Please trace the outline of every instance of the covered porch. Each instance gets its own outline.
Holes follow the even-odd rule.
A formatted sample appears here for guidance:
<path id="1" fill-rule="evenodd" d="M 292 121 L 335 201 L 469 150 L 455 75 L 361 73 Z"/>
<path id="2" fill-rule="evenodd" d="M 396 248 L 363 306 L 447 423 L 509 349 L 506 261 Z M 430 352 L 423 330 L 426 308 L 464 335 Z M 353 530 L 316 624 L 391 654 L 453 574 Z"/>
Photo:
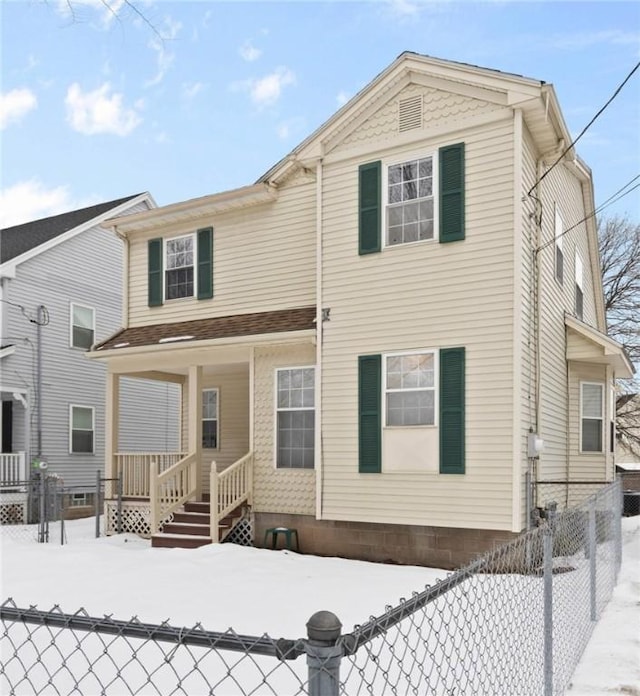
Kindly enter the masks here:
<path id="1" fill-rule="evenodd" d="M 272 346 L 281 350 L 312 342 L 315 332 L 313 328 L 314 308 L 307 308 L 303 317 L 293 315 L 294 322 L 280 324 L 291 328 L 272 332 L 260 331 L 216 338 L 199 337 L 196 331 L 204 321 L 220 330 L 221 320 L 204 320 L 124 330 L 93 350 L 92 356 L 107 362 L 105 426 L 106 533 L 115 532 L 117 486 L 121 484 L 123 529 L 153 538 L 161 534 L 170 534 L 172 526 L 179 525 L 183 535 L 192 523 L 195 536 L 202 537 L 202 543 L 220 542 L 239 519 L 250 514 L 254 496 L 254 443 L 256 388 L 256 352 Z M 181 390 L 180 440 L 179 451 L 123 451 L 119 445 L 122 425 L 121 408 L 121 380 L 128 377 L 178 384 Z M 185 521 L 185 506 L 193 512 L 193 522 Z M 253 324 L 245 319 L 244 331 Z M 264 327 L 262 314 L 261 319 L 255 328 Z"/>

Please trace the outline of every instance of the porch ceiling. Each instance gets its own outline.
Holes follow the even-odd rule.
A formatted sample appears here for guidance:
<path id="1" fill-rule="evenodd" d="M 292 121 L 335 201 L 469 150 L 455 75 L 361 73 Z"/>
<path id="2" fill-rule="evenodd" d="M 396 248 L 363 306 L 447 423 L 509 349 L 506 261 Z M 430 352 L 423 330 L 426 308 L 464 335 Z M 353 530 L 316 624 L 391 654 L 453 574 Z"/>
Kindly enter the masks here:
<path id="1" fill-rule="evenodd" d="M 568 315 L 565 318 L 565 325 L 567 329 L 567 343 L 566 354 L 567 360 L 590 363 L 609 365 L 614 369 L 615 377 L 624 379 L 632 377 L 635 371 L 633 366 L 623 348 L 619 343 L 592 327 Z"/>

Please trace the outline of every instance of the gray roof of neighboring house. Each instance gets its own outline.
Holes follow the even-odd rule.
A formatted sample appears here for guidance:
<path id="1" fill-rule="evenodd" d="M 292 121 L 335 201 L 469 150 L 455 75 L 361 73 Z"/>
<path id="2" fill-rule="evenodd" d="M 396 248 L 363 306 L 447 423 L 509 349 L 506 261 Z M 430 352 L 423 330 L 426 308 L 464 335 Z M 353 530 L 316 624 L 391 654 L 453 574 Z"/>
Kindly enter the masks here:
<path id="1" fill-rule="evenodd" d="M 48 241 L 93 219 L 142 194 L 135 194 L 126 197 L 30 222 L 0 230 L 0 264 L 8 261 Z"/>

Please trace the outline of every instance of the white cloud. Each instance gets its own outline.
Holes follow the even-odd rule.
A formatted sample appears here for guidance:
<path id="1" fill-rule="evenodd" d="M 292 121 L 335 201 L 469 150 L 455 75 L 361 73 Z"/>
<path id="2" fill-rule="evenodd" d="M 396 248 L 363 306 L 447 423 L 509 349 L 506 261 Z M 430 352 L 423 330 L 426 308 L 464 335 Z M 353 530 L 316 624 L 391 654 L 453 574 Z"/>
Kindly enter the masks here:
<path id="1" fill-rule="evenodd" d="M 111 85 L 106 81 L 102 86 L 91 92 L 83 92 L 79 84 L 75 83 L 68 88 L 65 102 L 67 109 L 67 120 L 73 129 L 86 135 L 90 135 L 102 133 L 110 133 L 122 136 L 128 135 L 141 123 L 142 119 L 135 108 L 126 108 L 123 104 L 123 96 L 120 92 L 111 94 Z"/>
<path id="2" fill-rule="evenodd" d="M 163 25 L 159 29 L 159 35 L 154 35 L 148 43 L 148 47 L 152 49 L 156 54 L 157 64 L 157 70 L 155 76 L 146 82 L 145 87 L 153 86 L 160 83 L 164 78 L 175 58 L 175 53 L 168 49 L 168 42 L 175 40 L 182 27 L 182 23 L 173 20 L 169 17 L 165 17 Z"/>
<path id="3" fill-rule="evenodd" d="M 284 87 L 295 83 L 295 75 L 290 69 L 281 66 L 277 68 L 271 73 L 259 79 L 251 79 L 232 84 L 232 88 L 248 91 L 253 102 L 260 108 L 273 105 L 277 102 L 281 95 Z"/>
<path id="4" fill-rule="evenodd" d="M 84 21 L 83 9 L 87 9 L 96 11 L 102 24 L 106 29 L 120 13 L 126 6 L 125 0 L 73 0 L 73 3 L 68 0 L 59 0 L 56 4 L 57 11 L 66 18 L 72 21 Z"/>
<path id="5" fill-rule="evenodd" d="M 403 18 L 414 17 L 419 14 L 420 9 L 417 3 L 410 0 L 388 0 L 388 7 L 391 13 L 397 17 Z"/>
<path id="6" fill-rule="evenodd" d="M 569 32 L 549 38 L 549 45 L 555 48 L 571 50 L 575 49 L 581 50 L 593 47 L 599 45 L 636 45 L 640 42 L 640 34 L 637 32 L 626 32 L 619 30 L 603 30 L 594 32 L 572 33 Z"/>
<path id="7" fill-rule="evenodd" d="M 37 104 L 37 99 L 34 93 L 28 88 L 17 88 L 8 92 L 0 94 L 0 130 L 22 119 L 27 113 L 36 108 Z"/>
<path id="8" fill-rule="evenodd" d="M 201 82 L 187 83 L 183 83 L 182 88 L 185 98 L 191 100 L 204 89 L 205 85 Z"/>
<path id="9" fill-rule="evenodd" d="M 258 48 L 254 47 L 250 40 L 246 40 L 239 49 L 239 53 L 242 58 L 248 62 L 252 62 L 258 59 L 262 55 L 262 51 Z"/>
<path id="10" fill-rule="evenodd" d="M 77 201 L 72 200 L 68 187 L 62 186 L 48 188 L 40 181 L 34 179 L 26 181 L 22 181 L 0 191 L 0 227 L 8 227 L 64 212 L 88 206 L 100 202 L 94 198 Z"/>

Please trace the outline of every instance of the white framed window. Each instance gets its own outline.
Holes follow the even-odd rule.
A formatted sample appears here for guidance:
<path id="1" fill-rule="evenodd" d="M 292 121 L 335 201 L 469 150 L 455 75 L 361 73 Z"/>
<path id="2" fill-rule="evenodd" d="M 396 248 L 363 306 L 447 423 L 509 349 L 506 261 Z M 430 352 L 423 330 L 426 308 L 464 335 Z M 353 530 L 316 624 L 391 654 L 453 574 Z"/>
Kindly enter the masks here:
<path id="1" fill-rule="evenodd" d="M 315 433 L 315 366 L 310 366 L 280 368 L 276 369 L 275 384 L 276 412 L 276 467 L 281 468 L 297 468 L 314 469 Z"/>
<path id="2" fill-rule="evenodd" d="M 76 492 L 70 494 L 69 501 L 69 507 L 81 507 L 90 505 L 92 502 L 92 495 L 84 492 Z"/>
<path id="3" fill-rule="evenodd" d="M 584 292 L 583 291 L 583 265 L 582 260 L 578 252 L 576 250 L 575 259 L 575 313 L 577 318 L 581 320 L 583 319 Z"/>
<path id="4" fill-rule="evenodd" d="M 555 258 L 554 262 L 555 276 L 557 282 L 561 285 L 563 284 L 564 270 L 563 242 L 564 236 L 564 224 L 559 212 L 557 205 L 556 204 L 555 211 L 554 232 L 555 244 L 554 242 Z"/>
<path id="5" fill-rule="evenodd" d="M 74 405 L 70 405 L 69 420 L 70 435 L 69 438 L 69 453 L 94 453 L 95 411 L 93 407 Z"/>
<path id="6" fill-rule="evenodd" d="M 193 296 L 196 285 L 195 278 L 195 265 L 194 261 L 196 245 L 194 233 L 182 236 L 166 239 L 164 245 L 164 295 L 166 300 L 178 299 Z"/>
<path id="7" fill-rule="evenodd" d="M 208 449 L 217 449 L 219 445 L 219 392 L 218 388 L 209 388 L 202 391 L 202 447 Z"/>
<path id="8" fill-rule="evenodd" d="M 95 309 L 91 307 L 72 303 L 70 305 L 70 346 L 74 348 L 79 348 L 85 350 L 89 350 L 95 341 Z"/>
<path id="9" fill-rule="evenodd" d="M 403 426 L 423 426 L 436 425 L 437 406 L 436 401 L 438 362 L 437 351 L 421 351 L 387 354 L 383 354 L 384 416 L 384 423 L 386 427 Z"/>
<path id="10" fill-rule="evenodd" d="M 394 246 L 414 242 L 434 240 L 436 236 L 437 222 L 436 198 L 437 180 L 437 158 L 435 154 L 426 154 L 420 157 L 408 158 L 398 162 L 384 163 L 384 172 L 385 246 Z"/>
<path id="11" fill-rule="evenodd" d="M 604 384 L 597 382 L 580 382 L 580 451 L 585 453 L 604 452 L 604 437 L 603 429 L 604 421 Z"/>

